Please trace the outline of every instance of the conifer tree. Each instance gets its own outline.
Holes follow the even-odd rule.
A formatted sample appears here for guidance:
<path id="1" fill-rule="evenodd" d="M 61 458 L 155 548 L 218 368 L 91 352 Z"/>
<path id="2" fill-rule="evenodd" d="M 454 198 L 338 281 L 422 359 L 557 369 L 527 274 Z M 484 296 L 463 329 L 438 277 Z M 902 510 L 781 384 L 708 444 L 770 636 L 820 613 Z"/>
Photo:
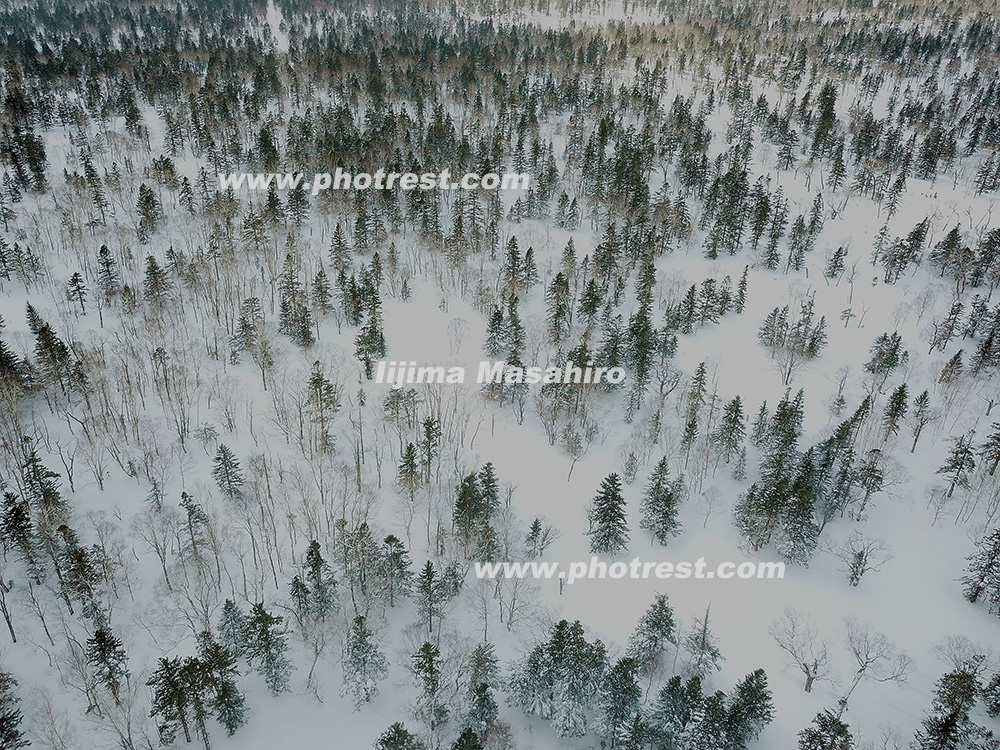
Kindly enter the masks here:
<path id="1" fill-rule="evenodd" d="M 401 540 L 390 534 L 384 538 L 380 561 L 379 575 L 381 579 L 383 595 L 387 598 L 390 607 L 394 607 L 397 600 L 409 596 L 412 586 L 413 575 L 409 555 Z"/>
<path id="2" fill-rule="evenodd" d="M 591 552 L 597 553 L 614 554 L 626 549 L 629 539 L 627 521 L 625 513 L 625 500 L 621 492 L 621 484 L 618 474 L 612 473 L 603 480 L 588 512 L 590 545 Z"/>
<path id="3" fill-rule="evenodd" d="M 238 460 L 231 450 L 224 444 L 219 444 L 213 463 L 212 476 L 216 481 L 224 497 L 231 502 L 236 502 L 241 499 L 245 480 Z"/>
<path id="4" fill-rule="evenodd" d="M 262 602 L 255 603 L 246 622 L 246 653 L 248 661 L 264 679 L 265 683 L 275 696 L 288 690 L 289 679 L 294 666 L 287 657 L 287 631 L 281 628 L 283 618 L 272 614 L 265 609 Z"/>
<path id="5" fill-rule="evenodd" d="M 374 744 L 375 750 L 424 750 L 424 745 L 400 723 L 396 722 L 389 727 L 378 739 Z"/>
<path id="6" fill-rule="evenodd" d="M 746 434 L 745 416 L 741 399 L 739 394 L 724 405 L 719 427 L 712 435 L 713 442 L 717 447 L 718 454 L 728 465 L 734 456 L 737 456 Z"/>
<path id="7" fill-rule="evenodd" d="M 1000 614 L 1000 528 L 995 528 L 978 542 L 976 553 L 967 558 L 968 564 L 966 575 L 962 579 L 964 597 L 971 603 L 976 603 L 985 597 L 992 612 Z"/>
<path id="8" fill-rule="evenodd" d="M 413 656 L 410 669 L 417 681 L 420 691 L 417 701 L 416 714 L 419 719 L 424 722 L 433 737 L 448 721 L 450 713 L 442 695 L 440 652 L 438 648 L 426 641 Z"/>
<path id="9" fill-rule="evenodd" d="M 709 621 L 710 607 L 707 607 L 704 617 L 696 618 L 682 642 L 685 649 L 690 654 L 689 673 L 703 679 L 714 670 L 722 670 L 719 662 L 723 658 L 717 645 L 718 639 L 711 632 L 709 628 Z"/>
<path id="10" fill-rule="evenodd" d="M 745 750 L 748 744 L 758 738 L 762 730 L 773 720 L 775 713 L 771 693 L 768 687 L 767 676 L 763 669 L 758 669 L 748 674 L 735 687 L 728 701 L 727 715 L 726 744 L 727 750 Z"/>
<path id="11" fill-rule="evenodd" d="M 946 750 L 953 748 L 983 746 L 978 744 L 967 744 L 979 730 L 970 720 L 969 713 L 976 701 L 980 686 L 975 675 L 963 669 L 957 669 L 946 674 L 938 680 L 934 699 L 929 714 L 923 719 L 921 729 L 916 732 L 913 748 L 917 750 Z"/>
<path id="12" fill-rule="evenodd" d="M 203 684 L 208 694 L 207 702 L 210 708 L 214 709 L 218 720 L 225 728 L 228 736 L 232 736 L 238 728 L 245 724 L 247 710 L 243 693 L 239 690 L 236 679 L 239 675 L 235 657 L 230 651 L 214 640 L 210 632 L 203 632 L 198 637 L 198 657 Z"/>
<path id="13" fill-rule="evenodd" d="M 85 304 L 87 297 L 87 289 L 83 277 L 79 272 L 75 272 L 71 277 L 67 286 L 67 297 L 70 301 L 79 305 L 81 314 L 86 314 Z"/>
<path id="14" fill-rule="evenodd" d="M 21 728 L 23 716 L 19 706 L 19 699 L 16 693 L 17 681 L 8 672 L 0 672 L 0 748 L 7 750 L 15 750 L 31 745 L 30 741 L 26 737 Z"/>
<path id="15" fill-rule="evenodd" d="M 679 535 L 681 531 L 681 525 L 677 518 L 680 503 L 686 491 L 682 476 L 672 480 L 669 476 L 669 467 L 665 456 L 658 461 L 651 474 L 640 503 L 640 527 L 650 532 L 659 544 L 666 545 L 672 537 Z"/>
<path id="16" fill-rule="evenodd" d="M 965 434 L 949 438 L 952 443 L 952 447 L 944 463 L 935 473 L 944 475 L 950 483 L 946 497 L 951 497 L 956 487 L 968 489 L 970 485 L 972 471 L 976 468 L 976 464 L 972 442 L 975 431 L 971 431 Z"/>
<path id="17" fill-rule="evenodd" d="M 887 403 L 883 416 L 882 424 L 883 428 L 883 445 L 890 437 L 898 432 L 899 426 L 906 413 L 908 405 L 908 390 L 907 386 L 904 382 L 893 391 Z"/>
<path id="18" fill-rule="evenodd" d="M 672 609 L 665 594 L 657 594 L 653 602 L 643 613 L 629 638 L 626 651 L 627 655 L 636 660 L 638 670 L 652 681 L 653 676 L 660 665 L 668 645 L 678 647 L 676 627 Z"/>
<path id="19" fill-rule="evenodd" d="M 632 657 L 623 657 L 605 675 L 599 687 L 598 714 L 595 731 L 607 744 L 613 750 L 618 746 L 628 731 L 635 716 L 639 711 L 642 691 L 637 683 L 638 663 Z"/>
<path id="20" fill-rule="evenodd" d="M 128 677 L 127 658 L 122 642 L 107 628 L 100 625 L 86 644 L 86 654 L 88 662 L 95 670 L 98 680 L 108 689 L 116 703 L 120 705 L 120 691 L 122 681 Z"/>
<path id="21" fill-rule="evenodd" d="M 246 650 L 247 622 L 246 616 L 235 602 L 230 599 L 226 599 L 223 606 L 218 627 L 220 642 L 233 656 L 238 657 L 242 656 Z"/>
<path id="22" fill-rule="evenodd" d="M 701 678 L 695 675 L 691 677 L 685 682 L 680 675 L 673 675 L 659 692 L 650 712 L 650 732 L 654 747 L 668 749 L 688 747 L 686 743 L 693 725 L 697 722 L 703 701 Z"/>
<path id="23" fill-rule="evenodd" d="M 364 616 L 356 616 L 348 632 L 345 641 L 343 659 L 344 682 L 343 693 L 351 696 L 356 710 L 379 694 L 378 684 L 387 674 L 387 660 L 373 640 L 373 633 L 367 628 Z"/>
<path id="24" fill-rule="evenodd" d="M 469 657 L 468 666 L 469 677 L 466 698 L 465 723 L 480 736 L 486 735 L 498 717 L 498 708 L 495 697 L 495 691 L 499 688 L 498 669 L 498 661 L 492 644 L 484 643 L 478 645 Z"/>
<path id="25" fill-rule="evenodd" d="M 977 454 L 985 463 L 988 468 L 988 476 L 994 476 L 1000 462 L 1000 422 L 994 422 L 991 428 L 991 432 L 977 450 Z"/>
<path id="26" fill-rule="evenodd" d="M 838 715 L 828 710 L 822 710 L 814 717 L 812 725 L 800 731 L 798 735 L 798 750 L 854 750 L 855 746 L 854 739 L 849 730 L 849 726 L 841 720 Z"/>

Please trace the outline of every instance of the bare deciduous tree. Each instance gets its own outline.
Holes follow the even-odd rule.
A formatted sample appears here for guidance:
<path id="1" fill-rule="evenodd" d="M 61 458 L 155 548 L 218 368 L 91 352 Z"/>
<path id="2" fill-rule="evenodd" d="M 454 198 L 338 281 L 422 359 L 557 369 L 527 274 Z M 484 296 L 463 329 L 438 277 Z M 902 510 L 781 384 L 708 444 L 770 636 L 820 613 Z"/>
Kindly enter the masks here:
<path id="1" fill-rule="evenodd" d="M 844 617 L 844 634 L 846 646 L 857 664 L 855 675 L 846 693 L 840 700 L 840 715 L 846 710 L 849 699 L 860 682 L 866 679 L 876 682 L 894 682 L 898 684 L 904 684 L 914 667 L 913 660 L 904 652 L 899 650 L 884 634 L 873 631 L 869 625 L 861 624 L 853 617 Z"/>
<path id="2" fill-rule="evenodd" d="M 796 666 L 805 676 L 804 688 L 805 692 L 811 692 L 815 681 L 831 680 L 829 647 L 827 641 L 821 638 L 806 614 L 792 609 L 785 609 L 783 615 L 771 623 L 768 631 L 778 646 L 788 654 Z"/>
<path id="3" fill-rule="evenodd" d="M 857 586 L 864 574 L 869 571 L 879 571 L 892 557 L 887 544 L 884 540 L 877 538 L 867 538 L 858 531 L 854 531 L 846 541 L 839 546 L 831 547 L 830 551 L 847 566 L 840 569 L 847 573 L 848 581 L 851 586 Z"/>

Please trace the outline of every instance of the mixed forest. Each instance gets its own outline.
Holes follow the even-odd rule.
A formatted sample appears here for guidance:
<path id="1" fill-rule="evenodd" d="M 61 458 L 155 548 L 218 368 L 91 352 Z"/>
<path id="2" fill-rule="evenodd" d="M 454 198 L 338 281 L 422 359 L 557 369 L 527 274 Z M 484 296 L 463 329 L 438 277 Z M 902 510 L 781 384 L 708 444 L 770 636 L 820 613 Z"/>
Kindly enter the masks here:
<path id="1" fill-rule="evenodd" d="M 1000 219 L 992 216 L 1000 187 L 1000 20 L 975 3 L 848 0 L 496 0 L 338 0 L 147 0 L 0 0 L 0 616 L 0 749 L 373 747 L 377 750 L 753 750 L 997 750 L 1000 742 L 1000 294 Z M 616 582 L 476 577 L 476 562 L 699 559 L 784 562 L 784 580 Z M 220 173 L 329 173 L 529 173 L 530 187 L 516 190 L 221 189 Z M 505 372 L 573 363 L 626 370 L 622 383 L 378 384 L 373 376 L 380 360 L 442 365 L 505 361 Z"/>

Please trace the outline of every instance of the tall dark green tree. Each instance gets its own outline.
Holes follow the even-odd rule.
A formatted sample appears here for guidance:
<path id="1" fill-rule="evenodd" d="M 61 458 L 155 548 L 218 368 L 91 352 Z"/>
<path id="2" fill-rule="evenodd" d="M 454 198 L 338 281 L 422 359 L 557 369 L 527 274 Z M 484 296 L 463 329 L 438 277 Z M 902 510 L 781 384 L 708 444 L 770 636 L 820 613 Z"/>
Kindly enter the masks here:
<path id="1" fill-rule="evenodd" d="M 627 547 L 629 539 L 628 526 L 625 511 L 626 502 L 623 496 L 620 478 L 616 473 L 612 473 L 602 480 L 598 493 L 593 499 L 588 513 L 590 545 L 591 552 L 597 553 L 614 554 L 623 550 Z"/>

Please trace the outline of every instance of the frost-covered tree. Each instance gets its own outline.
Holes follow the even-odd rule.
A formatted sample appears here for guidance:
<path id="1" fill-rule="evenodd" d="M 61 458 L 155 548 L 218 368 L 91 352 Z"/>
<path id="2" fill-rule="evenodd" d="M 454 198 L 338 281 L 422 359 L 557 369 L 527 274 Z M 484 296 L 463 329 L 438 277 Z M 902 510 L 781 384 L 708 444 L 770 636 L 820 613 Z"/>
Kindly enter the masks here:
<path id="1" fill-rule="evenodd" d="M 245 479 L 239 461 L 229 447 L 224 444 L 219 444 L 213 463 L 212 475 L 224 497 L 229 501 L 236 502 L 241 498 Z"/>
<path id="2" fill-rule="evenodd" d="M 624 657 L 608 670 L 599 687 L 598 715 L 594 729 L 598 736 L 602 738 L 612 750 L 619 746 L 628 731 L 635 716 L 639 711 L 642 691 L 637 682 L 638 664 L 636 660 L 630 657 Z"/>
<path id="3" fill-rule="evenodd" d="M 964 597 L 972 604 L 986 598 L 991 612 L 1000 613 L 1000 528 L 996 528 L 981 538 L 977 546 L 977 551 L 968 558 L 968 565 L 966 573 L 962 580 Z"/>
<path id="4" fill-rule="evenodd" d="M 724 659 L 718 647 L 718 639 L 710 630 L 709 623 L 710 607 L 707 607 L 704 617 L 696 618 L 682 641 L 683 647 L 689 656 L 687 668 L 689 673 L 703 679 L 714 671 L 721 670 L 720 661 Z"/>
<path id="5" fill-rule="evenodd" d="M 346 695 L 350 695 L 356 711 L 379 694 L 378 684 L 388 673 L 388 663 L 374 639 L 374 634 L 367 628 L 364 616 L 356 616 L 346 634 L 342 661 L 344 682 L 342 692 Z"/>
<path id="6" fill-rule="evenodd" d="M 414 711 L 417 718 L 424 723 L 432 737 L 435 737 L 449 720 L 450 713 L 441 684 L 441 668 L 440 649 L 429 642 L 425 642 L 412 657 L 410 670 L 417 682 L 420 691 L 416 703 Z"/>
<path id="7" fill-rule="evenodd" d="M 625 511 L 625 500 L 621 491 L 621 482 L 617 473 L 612 473 L 602 480 L 598 493 L 593 499 L 588 512 L 590 546 L 591 552 L 598 553 L 614 554 L 626 549 L 629 539 L 628 526 Z"/>
<path id="8" fill-rule="evenodd" d="M 17 681 L 8 672 L 0 672 L 0 748 L 7 750 L 15 750 L 31 745 L 22 728 L 23 716 L 19 706 L 19 698 L 16 693 Z"/>
<path id="9" fill-rule="evenodd" d="M 969 490 L 971 479 L 971 475 L 976 466 L 973 444 L 974 430 L 967 433 L 949 438 L 952 446 L 945 461 L 935 473 L 944 475 L 949 482 L 947 497 L 951 497 L 956 487 Z"/>
<path id="10" fill-rule="evenodd" d="M 842 721 L 838 715 L 829 710 L 822 710 L 813 718 L 812 725 L 801 730 L 798 735 L 798 750 L 854 750 L 855 746 L 854 739 L 849 729 L 849 725 Z"/>
<path id="11" fill-rule="evenodd" d="M 660 667 L 668 645 L 678 648 L 678 636 L 672 608 L 670 607 L 667 595 L 658 593 L 653 602 L 643 613 L 629 638 L 626 651 L 627 655 L 635 660 L 640 673 L 646 675 L 650 680 Z"/>
<path id="12" fill-rule="evenodd" d="M 123 680 L 128 676 L 127 657 L 122 641 L 115 636 L 107 627 L 99 626 L 86 644 L 86 655 L 88 663 L 94 668 L 96 676 L 101 683 L 111 694 L 116 703 L 120 703 L 120 693 Z"/>
<path id="13" fill-rule="evenodd" d="M 248 661 L 255 670 L 263 676 L 265 683 L 271 692 L 276 695 L 289 689 L 289 680 L 294 666 L 288 658 L 287 631 L 282 628 L 283 618 L 267 611 L 262 603 L 258 602 L 253 606 L 247 619 L 246 630 L 246 656 Z"/>
<path id="14" fill-rule="evenodd" d="M 658 461 L 651 474 L 640 502 L 640 527 L 650 532 L 655 540 L 662 545 L 667 544 L 671 538 L 681 534 L 681 525 L 677 517 L 680 504 L 686 492 L 683 476 L 671 479 L 669 475 L 669 466 L 665 456 Z"/>
<path id="15" fill-rule="evenodd" d="M 374 744 L 375 750 L 424 750 L 424 745 L 420 742 L 418 738 L 407 730 L 402 723 L 396 722 L 389 727 L 386 731 L 381 734 Z"/>

